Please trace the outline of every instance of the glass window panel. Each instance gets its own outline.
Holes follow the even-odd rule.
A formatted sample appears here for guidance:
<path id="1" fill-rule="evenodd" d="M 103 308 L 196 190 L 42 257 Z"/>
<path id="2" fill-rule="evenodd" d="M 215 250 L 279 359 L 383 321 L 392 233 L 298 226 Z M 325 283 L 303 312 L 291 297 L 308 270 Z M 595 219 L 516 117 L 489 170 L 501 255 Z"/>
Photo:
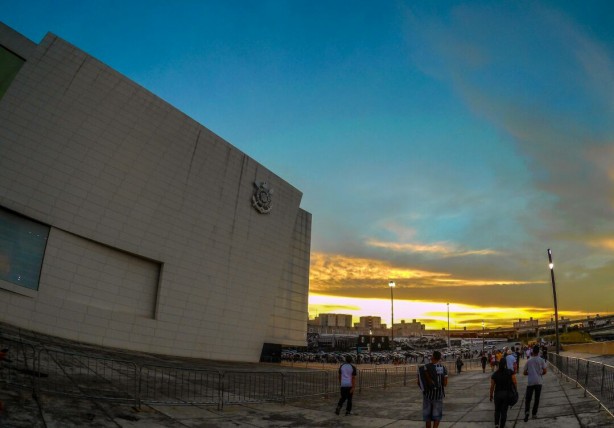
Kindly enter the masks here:
<path id="1" fill-rule="evenodd" d="M 0 279 L 29 289 L 38 290 L 39 281 L 43 258 L 50 227 L 0 208 Z"/>
<path id="2" fill-rule="evenodd" d="M 0 97 L 1 99 L 12 81 L 25 61 L 25 60 L 0 45 Z"/>

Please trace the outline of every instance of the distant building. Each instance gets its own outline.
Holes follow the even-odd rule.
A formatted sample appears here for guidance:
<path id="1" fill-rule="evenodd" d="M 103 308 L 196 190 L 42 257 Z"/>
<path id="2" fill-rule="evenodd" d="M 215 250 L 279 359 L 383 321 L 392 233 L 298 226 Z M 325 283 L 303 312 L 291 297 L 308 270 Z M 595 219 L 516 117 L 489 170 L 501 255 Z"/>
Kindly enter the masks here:
<path id="1" fill-rule="evenodd" d="M 232 361 L 258 361 L 266 348 L 305 346 L 309 280 L 311 214 L 301 209 L 301 191 L 165 101 L 61 38 L 49 33 L 37 44 L 0 22 L 0 321 L 41 333 L 93 344 L 161 354 Z"/>
<path id="2" fill-rule="evenodd" d="M 420 336 L 424 334 L 426 329 L 426 325 L 416 321 L 414 318 L 411 323 L 407 323 L 403 320 L 399 323 L 394 323 L 394 337 L 401 337 Z"/>
<path id="3" fill-rule="evenodd" d="M 513 324 L 513 328 L 518 330 L 521 329 L 534 329 L 538 327 L 539 321 L 535 320 L 531 317 L 529 320 L 525 320 L 519 319 L 518 322 L 514 322 Z"/>
<path id="4" fill-rule="evenodd" d="M 361 316 L 358 323 L 355 323 L 354 326 L 360 329 L 369 329 L 373 330 L 377 329 L 381 329 L 382 327 L 381 317 L 375 316 Z"/>
<path id="5" fill-rule="evenodd" d="M 321 314 L 317 317 L 319 321 L 319 325 L 323 327 L 333 327 L 352 328 L 352 315 L 344 314 L 338 314 L 330 313 L 328 314 Z"/>

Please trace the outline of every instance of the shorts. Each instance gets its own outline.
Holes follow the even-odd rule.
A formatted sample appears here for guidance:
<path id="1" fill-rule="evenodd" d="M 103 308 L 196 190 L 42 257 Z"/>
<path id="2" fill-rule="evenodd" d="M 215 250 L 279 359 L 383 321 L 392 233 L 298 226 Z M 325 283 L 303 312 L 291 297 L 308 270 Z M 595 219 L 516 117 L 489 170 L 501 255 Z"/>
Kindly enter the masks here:
<path id="1" fill-rule="evenodd" d="M 423 406 L 422 411 L 423 417 L 423 421 L 440 421 L 442 417 L 443 409 L 443 399 L 435 400 L 431 400 L 423 396 Z"/>

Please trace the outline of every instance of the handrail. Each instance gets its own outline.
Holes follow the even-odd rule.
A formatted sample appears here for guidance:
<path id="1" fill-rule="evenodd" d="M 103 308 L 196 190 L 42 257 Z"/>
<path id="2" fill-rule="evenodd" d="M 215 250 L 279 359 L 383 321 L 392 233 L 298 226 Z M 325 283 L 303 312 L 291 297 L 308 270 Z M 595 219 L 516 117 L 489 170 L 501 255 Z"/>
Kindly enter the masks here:
<path id="1" fill-rule="evenodd" d="M 584 389 L 585 397 L 588 392 L 598 403 L 599 407 L 604 409 L 609 414 L 614 417 L 614 366 L 581 358 L 571 357 L 553 353 L 548 353 L 548 363 L 557 370 L 560 375 L 575 382 L 577 387 L 578 386 Z M 600 373 L 595 376 L 590 375 L 592 366 L 598 369 L 596 371 Z M 576 373 L 571 373 L 574 368 Z"/>

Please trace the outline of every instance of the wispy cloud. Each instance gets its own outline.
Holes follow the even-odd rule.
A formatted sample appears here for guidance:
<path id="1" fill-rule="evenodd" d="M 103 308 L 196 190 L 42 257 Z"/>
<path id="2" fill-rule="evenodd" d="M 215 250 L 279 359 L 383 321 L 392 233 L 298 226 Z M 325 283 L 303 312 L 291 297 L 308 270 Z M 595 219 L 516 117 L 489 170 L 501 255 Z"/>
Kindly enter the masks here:
<path id="1" fill-rule="evenodd" d="M 434 281 L 441 285 L 451 287 L 455 286 L 470 287 L 499 286 L 522 285 L 535 284 L 540 282 L 530 281 L 502 280 L 492 279 L 493 280 L 466 279 L 438 278 L 434 280 Z M 542 281 L 541 283 L 546 283 L 546 281 Z"/>
<path id="2" fill-rule="evenodd" d="M 456 245 L 445 242 L 441 242 L 432 244 L 410 243 L 386 242 L 373 239 L 370 239 L 365 242 L 369 246 L 387 249 L 393 251 L 403 252 L 422 253 L 435 254 L 444 257 L 457 257 L 473 255 L 493 255 L 500 254 L 500 252 L 490 249 L 470 250 L 458 248 Z"/>

